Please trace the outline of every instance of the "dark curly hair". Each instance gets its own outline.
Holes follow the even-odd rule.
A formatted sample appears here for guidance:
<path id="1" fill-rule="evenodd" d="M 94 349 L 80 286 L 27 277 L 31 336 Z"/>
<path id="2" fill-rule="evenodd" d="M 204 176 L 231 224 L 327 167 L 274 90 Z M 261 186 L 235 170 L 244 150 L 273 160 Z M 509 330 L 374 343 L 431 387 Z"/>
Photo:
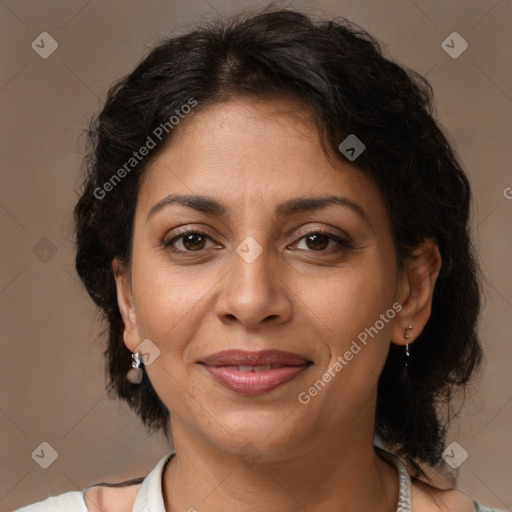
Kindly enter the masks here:
<path id="1" fill-rule="evenodd" d="M 168 120 L 193 99 L 197 105 L 189 115 L 233 98 L 300 98 L 315 118 L 326 154 L 344 161 L 338 146 L 349 134 L 355 134 L 367 147 L 353 164 L 375 180 L 387 205 L 400 269 L 414 248 L 430 237 L 438 244 L 443 263 L 434 291 L 431 315 L 422 333 L 411 346 L 407 380 L 400 378 L 404 360 L 402 347 L 392 344 L 379 380 L 375 430 L 386 447 L 404 459 L 415 471 L 414 479 L 427 475 L 421 465 L 426 464 L 442 472 L 442 455 L 450 415 L 442 414 L 440 409 L 450 410 L 457 391 L 464 390 L 482 361 L 483 355 L 475 326 L 481 306 L 479 272 L 469 234 L 470 186 L 453 149 L 433 117 L 433 92 L 425 78 L 385 57 L 379 43 L 361 28 L 342 17 L 331 21 L 315 20 L 299 11 L 271 8 L 205 23 L 187 33 L 158 42 L 132 72 L 111 86 L 102 111 L 92 121 L 88 133 L 89 150 L 84 159 L 85 176 L 74 212 L 77 248 L 75 269 L 108 325 L 107 368 L 108 390 L 127 402 L 150 430 L 163 430 L 169 440 L 169 412 L 152 387 L 145 371 L 141 385 L 132 385 L 125 377 L 131 365 L 130 352 L 123 342 L 123 322 L 117 305 L 115 281 L 110 263 L 116 256 L 129 265 L 134 214 L 141 177 L 148 164 L 174 135 Z M 134 151 L 145 144 L 165 122 L 169 128 L 149 153 L 126 170 Z M 111 178 L 124 166 L 125 171 L 115 183 Z"/>

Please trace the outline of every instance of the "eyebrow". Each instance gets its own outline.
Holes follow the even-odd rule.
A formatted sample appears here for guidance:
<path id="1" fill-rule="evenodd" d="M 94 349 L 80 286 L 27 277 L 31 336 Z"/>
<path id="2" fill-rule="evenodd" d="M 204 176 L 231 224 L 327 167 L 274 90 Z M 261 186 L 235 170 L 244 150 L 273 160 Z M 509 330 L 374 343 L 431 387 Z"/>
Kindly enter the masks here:
<path id="1" fill-rule="evenodd" d="M 282 218 L 309 211 L 313 211 L 321 209 L 331 205 L 335 205 L 350 209 L 371 226 L 371 222 L 368 214 L 359 204 L 345 197 L 330 195 L 328 196 L 301 196 L 289 199 L 277 205 L 275 211 L 277 218 Z M 165 197 L 154 205 L 149 211 L 147 215 L 147 220 L 156 213 L 172 204 L 179 204 L 196 210 L 201 212 L 218 216 L 226 216 L 228 209 L 223 204 L 212 198 L 206 196 L 170 194 Z"/>

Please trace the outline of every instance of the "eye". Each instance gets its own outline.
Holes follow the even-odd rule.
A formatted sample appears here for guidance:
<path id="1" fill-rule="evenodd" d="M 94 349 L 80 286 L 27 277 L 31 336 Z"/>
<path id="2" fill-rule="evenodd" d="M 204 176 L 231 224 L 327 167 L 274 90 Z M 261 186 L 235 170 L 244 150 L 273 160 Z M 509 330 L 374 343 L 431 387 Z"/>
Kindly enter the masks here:
<path id="1" fill-rule="evenodd" d="M 321 230 L 316 230 L 308 233 L 300 238 L 297 243 L 304 243 L 306 247 L 298 247 L 298 249 L 316 252 L 338 252 L 354 247 L 352 243 L 333 233 Z M 213 242 L 214 234 L 199 230 L 191 230 L 189 229 L 181 232 L 162 243 L 163 247 L 170 250 L 175 253 L 193 253 L 208 249 L 206 246 L 208 240 Z"/>
<path id="2" fill-rule="evenodd" d="M 163 247 L 174 251 L 172 252 L 198 252 L 205 249 L 206 241 L 208 240 L 212 241 L 212 234 L 198 230 L 187 230 L 163 242 Z M 176 242 L 182 247 L 175 247 Z"/>
<path id="3" fill-rule="evenodd" d="M 332 252 L 324 249 L 334 249 L 333 252 L 337 252 L 354 246 L 347 240 L 345 240 L 336 234 L 321 230 L 317 230 L 309 233 L 299 239 L 299 242 L 304 241 L 306 248 L 315 252 Z M 305 247 L 298 247 L 302 250 Z"/>

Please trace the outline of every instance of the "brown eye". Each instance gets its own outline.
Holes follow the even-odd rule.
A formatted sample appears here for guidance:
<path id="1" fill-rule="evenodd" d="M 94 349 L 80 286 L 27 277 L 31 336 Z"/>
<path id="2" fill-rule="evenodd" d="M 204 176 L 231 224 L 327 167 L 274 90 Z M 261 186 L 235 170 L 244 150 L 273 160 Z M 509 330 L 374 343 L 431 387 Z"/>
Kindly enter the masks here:
<path id="1" fill-rule="evenodd" d="M 193 251 L 203 249 L 205 244 L 205 237 L 198 233 L 192 233 L 182 237 L 183 241 L 182 242 L 184 247 L 188 250 Z"/>
<path id="2" fill-rule="evenodd" d="M 320 234 L 312 234 L 305 237 L 306 243 L 308 247 L 314 250 L 322 250 L 326 248 L 329 244 L 329 239 L 326 235 Z"/>
<path id="3" fill-rule="evenodd" d="M 299 249 L 303 249 L 316 252 L 324 252 L 329 253 L 349 249 L 353 247 L 352 243 L 339 237 L 333 233 L 320 231 L 315 231 L 308 234 L 299 239 Z M 300 247 L 301 242 L 306 247 Z"/>
<path id="4" fill-rule="evenodd" d="M 167 241 L 162 242 L 163 247 L 177 253 L 185 253 L 198 252 L 206 248 L 206 244 L 208 240 L 212 240 L 212 237 L 201 231 L 187 231 L 173 237 Z"/>

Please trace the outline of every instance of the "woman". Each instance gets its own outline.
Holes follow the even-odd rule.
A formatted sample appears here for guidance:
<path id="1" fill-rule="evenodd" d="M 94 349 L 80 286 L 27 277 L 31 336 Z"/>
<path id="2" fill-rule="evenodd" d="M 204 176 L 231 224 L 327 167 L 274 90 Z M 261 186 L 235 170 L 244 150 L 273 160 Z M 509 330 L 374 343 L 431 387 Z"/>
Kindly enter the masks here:
<path id="1" fill-rule="evenodd" d="M 77 244 L 76 269 L 91 296 L 104 315 L 109 327 L 107 357 L 111 388 L 134 409 L 148 428 L 163 431 L 175 445 L 146 478 L 115 485 L 99 484 L 18 509 L 24 511 L 209 511 L 334 511 L 413 512 L 489 510 L 453 487 L 443 458 L 447 422 L 443 414 L 456 390 L 464 387 L 479 366 L 483 355 L 475 329 L 481 298 L 468 228 L 470 187 L 455 155 L 432 116 L 432 92 L 426 80 L 383 57 L 376 40 L 347 21 L 315 22 L 300 12 L 268 10 L 254 16 L 233 18 L 159 43 L 130 74 L 113 86 L 92 130 L 83 191 L 75 209 Z"/>

